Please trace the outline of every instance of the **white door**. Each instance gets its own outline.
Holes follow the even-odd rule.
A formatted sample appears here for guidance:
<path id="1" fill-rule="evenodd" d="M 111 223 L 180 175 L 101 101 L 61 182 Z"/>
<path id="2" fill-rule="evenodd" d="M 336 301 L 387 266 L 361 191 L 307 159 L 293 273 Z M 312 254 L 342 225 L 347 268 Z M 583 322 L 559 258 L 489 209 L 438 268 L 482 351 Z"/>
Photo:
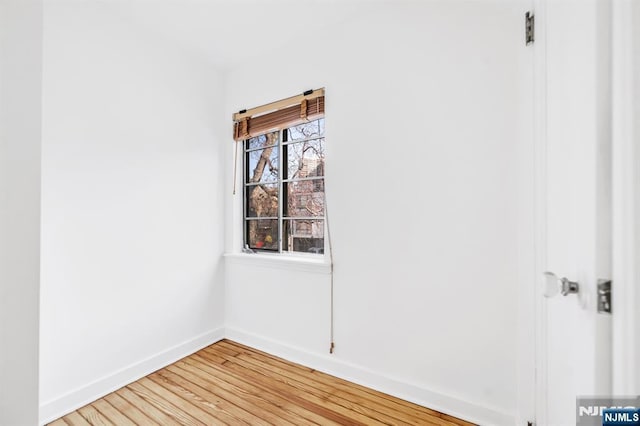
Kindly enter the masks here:
<path id="1" fill-rule="evenodd" d="M 537 390 L 537 425 L 566 426 L 576 424 L 576 396 L 611 395 L 611 315 L 597 312 L 597 279 L 611 279 L 611 166 L 610 120 L 607 112 L 610 105 L 608 30 L 610 23 L 606 1 L 539 0 L 537 4 L 538 35 L 535 48 L 540 50 L 536 57 L 543 62 L 541 85 L 543 136 L 539 138 L 540 152 L 542 223 L 540 267 L 579 284 L 579 293 L 544 298 L 541 294 L 538 313 L 539 336 Z M 544 280 L 540 275 L 540 294 L 544 289 Z"/>

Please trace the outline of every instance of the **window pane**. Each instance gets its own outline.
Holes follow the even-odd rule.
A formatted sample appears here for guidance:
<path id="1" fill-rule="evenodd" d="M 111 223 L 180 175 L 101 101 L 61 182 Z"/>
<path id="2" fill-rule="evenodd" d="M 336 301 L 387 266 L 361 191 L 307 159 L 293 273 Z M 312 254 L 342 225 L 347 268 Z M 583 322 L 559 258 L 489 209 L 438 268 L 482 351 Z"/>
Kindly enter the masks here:
<path id="1" fill-rule="evenodd" d="M 266 148 L 247 152 L 246 155 L 246 161 L 247 167 L 245 181 L 248 182 L 277 182 L 278 178 L 278 155 L 279 151 L 277 146 L 271 146 Z"/>
<path id="2" fill-rule="evenodd" d="M 283 220 L 284 229 L 283 236 L 283 251 L 313 253 L 320 254 L 324 253 L 324 220 Z"/>
<path id="3" fill-rule="evenodd" d="M 245 143 L 245 148 L 248 149 L 260 148 L 264 148 L 277 145 L 278 141 L 278 132 L 274 132 L 248 139 Z"/>
<path id="4" fill-rule="evenodd" d="M 288 217 L 299 217 L 320 216 L 324 216 L 324 179 L 319 179 L 299 181 L 286 183 L 287 204 L 285 214 Z"/>
<path id="5" fill-rule="evenodd" d="M 261 150 L 251 151 L 246 153 L 246 159 L 248 167 L 246 181 L 249 182 L 277 182 L 278 178 L 278 147 L 274 147 Z"/>
<path id="6" fill-rule="evenodd" d="M 246 186 L 246 202 L 247 208 L 246 213 L 247 217 L 278 217 L 278 184 L 264 184 L 262 185 Z"/>
<path id="7" fill-rule="evenodd" d="M 324 136 L 324 119 L 317 120 L 295 126 L 285 130 L 287 132 L 287 136 L 286 141 L 292 141 Z"/>
<path id="8" fill-rule="evenodd" d="M 315 140 L 291 144 L 286 146 L 287 158 L 287 174 L 286 179 L 292 179 L 321 176 L 324 176 L 324 139 Z"/>
<path id="9" fill-rule="evenodd" d="M 278 220 L 250 220 L 246 221 L 247 225 L 247 238 L 249 247 L 253 249 L 274 250 L 278 250 Z"/>

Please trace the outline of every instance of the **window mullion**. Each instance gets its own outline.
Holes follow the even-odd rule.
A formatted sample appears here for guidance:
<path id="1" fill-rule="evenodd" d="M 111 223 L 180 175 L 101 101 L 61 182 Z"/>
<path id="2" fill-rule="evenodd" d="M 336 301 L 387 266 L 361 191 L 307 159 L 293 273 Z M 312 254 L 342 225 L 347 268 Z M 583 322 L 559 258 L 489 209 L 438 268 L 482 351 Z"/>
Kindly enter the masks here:
<path id="1" fill-rule="evenodd" d="M 279 183 L 278 188 L 278 242 L 278 252 L 282 254 L 283 248 L 283 224 L 283 175 L 284 171 L 283 166 L 283 136 L 284 131 L 280 129 L 278 140 L 278 179 Z"/>

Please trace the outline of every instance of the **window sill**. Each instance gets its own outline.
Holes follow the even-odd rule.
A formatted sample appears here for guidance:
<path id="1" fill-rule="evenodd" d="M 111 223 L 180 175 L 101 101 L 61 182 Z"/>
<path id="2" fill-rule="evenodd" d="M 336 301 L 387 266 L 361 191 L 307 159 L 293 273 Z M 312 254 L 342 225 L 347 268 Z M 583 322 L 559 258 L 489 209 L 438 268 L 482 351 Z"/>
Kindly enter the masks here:
<path id="1" fill-rule="evenodd" d="M 226 263 L 238 264 L 248 266 L 254 266 L 291 271 L 298 271 L 322 274 L 331 274 L 331 266 L 325 258 L 321 256 L 317 258 L 290 255 L 257 253 L 253 254 L 247 253 L 228 253 L 224 255 Z"/>

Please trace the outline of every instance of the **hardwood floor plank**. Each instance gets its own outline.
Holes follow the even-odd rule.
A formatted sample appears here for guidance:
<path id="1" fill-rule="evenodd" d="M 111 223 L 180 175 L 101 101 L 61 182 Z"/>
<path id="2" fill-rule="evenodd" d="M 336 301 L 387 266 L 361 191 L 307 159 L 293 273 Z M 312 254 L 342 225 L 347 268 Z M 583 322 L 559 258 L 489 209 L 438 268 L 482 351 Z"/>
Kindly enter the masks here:
<path id="1" fill-rule="evenodd" d="M 232 383 L 248 392 L 260 392 L 260 396 L 269 403 L 283 410 L 289 411 L 302 419 L 300 424 L 312 424 L 337 425 L 340 423 L 331 422 L 330 420 L 304 408 L 277 394 L 273 393 L 269 387 L 261 386 L 251 381 L 246 381 L 240 376 L 208 362 L 207 358 L 202 358 L 198 356 L 194 356 L 178 362 L 176 366 L 189 371 L 194 371 L 206 380 L 215 383 L 220 379 Z"/>
<path id="2" fill-rule="evenodd" d="M 397 410 L 391 409 L 382 405 L 371 404 L 371 401 L 359 395 L 341 391 L 336 391 L 335 387 L 330 386 L 297 372 L 292 372 L 267 363 L 262 360 L 255 357 L 244 357 L 239 354 L 238 359 L 246 360 L 259 368 L 266 368 L 276 374 L 280 375 L 287 380 L 292 380 L 298 382 L 300 387 L 306 391 L 314 394 L 319 397 L 328 399 L 355 411 L 359 411 L 363 414 L 386 423 L 393 424 L 423 425 L 427 420 L 433 424 L 442 424 L 447 425 L 451 423 L 440 421 L 438 416 L 427 415 L 415 417 Z"/>
<path id="3" fill-rule="evenodd" d="M 261 359 L 239 355 L 235 359 L 245 360 L 260 369 L 266 371 L 270 374 L 281 376 L 283 381 L 288 382 L 297 382 L 296 386 L 319 397 L 332 401 L 345 407 L 352 410 L 357 411 L 371 418 L 391 424 L 396 424 L 400 421 L 405 424 L 424 424 L 425 419 L 414 419 L 409 416 L 402 418 L 398 418 L 388 414 L 389 410 L 386 410 L 382 407 L 376 406 L 372 408 L 364 408 L 373 404 L 368 404 L 365 399 L 353 394 L 336 392 L 334 388 L 319 382 L 312 380 L 305 376 L 293 371 L 282 369 L 275 365 L 268 363 Z"/>
<path id="4" fill-rule="evenodd" d="M 87 405 L 79 409 L 78 411 L 87 421 L 89 423 L 93 426 L 110 426 L 114 424 L 111 422 L 98 411 L 91 405 Z"/>
<path id="5" fill-rule="evenodd" d="M 269 424 L 269 419 L 273 419 L 273 416 L 264 416 L 260 412 L 260 416 L 254 415 L 252 408 L 256 409 L 251 402 L 233 395 L 222 386 L 219 383 L 215 385 L 208 383 L 197 376 L 172 365 L 171 368 L 161 372 L 163 376 L 178 383 L 184 383 L 186 387 L 190 384 L 190 388 L 204 398 L 213 399 L 217 402 L 218 408 L 224 411 L 230 418 L 230 424 L 242 422 L 247 424 L 265 426 Z"/>
<path id="6" fill-rule="evenodd" d="M 336 388 L 339 392 L 353 395 L 359 398 L 363 398 L 375 406 L 383 406 L 416 419 L 421 419 L 425 416 L 431 416 L 440 417 L 441 413 L 436 412 L 436 411 L 407 402 L 395 397 L 329 375 L 307 367 L 291 363 L 267 353 L 252 349 L 235 342 L 225 340 L 218 343 L 222 346 L 232 346 L 246 355 L 261 358 L 267 363 L 309 378 L 315 382 L 325 384 Z"/>
<path id="7" fill-rule="evenodd" d="M 224 353 L 225 355 L 232 356 L 236 356 L 240 354 L 244 351 L 242 348 L 227 344 L 224 342 L 227 342 L 226 339 L 219 342 L 214 345 L 211 345 L 203 349 L 203 350 L 214 346 L 220 352 Z"/>
<path id="8" fill-rule="evenodd" d="M 131 420 L 122 413 L 116 409 L 103 398 L 98 400 L 91 404 L 96 410 L 111 422 L 116 425 L 121 426 L 137 426 Z"/>
<path id="9" fill-rule="evenodd" d="M 116 394 L 141 411 L 154 422 L 160 425 L 175 426 L 179 426 L 180 424 L 173 415 L 169 415 L 164 411 L 156 407 L 127 387 L 116 390 Z"/>
<path id="10" fill-rule="evenodd" d="M 172 366 L 167 369 L 172 376 L 177 380 L 182 380 L 188 382 L 194 383 L 208 394 L 213 394 L 214 392 L 233 406 L 246 413 L 241 417 L 250 424 L 263 424 L 261 423 L 296 426 L 302 424 L 302 419 L 296 416 L 291 416 L 288 412 L 284 411 L 255 395 L 222 380 L 209 381 L 204 378 L 205 372 L 190 371 L 176 366 Z"/>
<path id="11" fill-rule="evenodd" d="M 166 400 L 170 402 L 181 410 L 186 415 L 191 417 L 201 424 L 217 424 L 222 422 L 202 408 L 194 398 L 192 393 L 185 389 L 162 380 L 157 380 L 155 376 L 151 375 L 139 380 L 139 383 L 161 396 Z"/>
<path id="12" fill-rule="evenodd" d="M 177 422 L 182 425 L 195 426 L 200 425 L 201 421 L 191 415 L 191 411 L 186 402 L 176 395 L 167 392 L 162 388 L 152 383 L 151 387 L 155 390 L 150 389 L 142 384 L 145 383 L 141 380 L 126 386 L 131 390 L 157 408 L 173 418 Z M 184 411 L 183 407 L 186 408 L 187 412 Z M 192 408 L 195 412 L 196 407 Z M 148 378 L 146 384 L 148 385 Z"/>
<path id="13" fill-rule="evenodd" d="M 225 370 L 235 375 L 256 388 L 266 388 L 271 394 L 276 395 L 280 398 L 287 400 L 294 404 L 315 415 L 326 420 L 318 422 L 324 425 L 326 421 L 341 425 L 357 425 L 362 424 L 330 409 L 322 404 L 317 404 L 306 399 L 297 392 L 286 389 L 282 390 L 273 386 L 259 376 L 252 375 L 252 372 L 248 372 L 229 370 L 230 362 L 224 365 Z M 206 368 L 206 358 L 200 367 Z"/>
<path id="14" fill-rule="evenodd" d="M 236 423 L 250 424 L 243 419 L 243 414 L 238 415 L 239 408 L 230 404 L 216 394 L 208 394 L 196 385 L 176 377 L 164 369 L 149 377 L 149 378 L 166 387 L 173 392 L 178 393 L 194 405 L 209 413 L 216 418 L 218 423 L 223 424 L 238 424 Z"/>
<path id="15" fill-rule="evenodd" d="M 278 380 L 284 383 L 292 384 L 299 388 L 306 393 L 310 393 L 322 399 L 334 402 L 350 410 L 358 412 L 369 417 L 371 422 L 382 422 L 388 424 L 429 425 L 448 426 L 455 425 L 451 421 L 439 417 L 437 412 L 429 413 L 423 413 L 412 416 L 402 412 L 398 412 L 359 398 L 344 394 L 329 387 L 325 387 L 323 392 L 318 392 L 315 387 L 316 381 L 310 386 L 303 383 L 298 383 L 291 380 L 291 375 L 287 376 L 286 375 Z M 242 353 L 235 356 L 228 356 L 227 362 L 237 362 L 242 363 Z M 263 365 L 256 364 L 256 369 L 271 374 L 273 368 L 269 367 L 265 370 Z M 206 358 L 211 353 L 205 349 L 199 352 L 197 356 Z M 242 364 L 243 368 L 251 368 L 248 364 Z M 277 374 L 283 372 L 276 372 L 276 374 L 270 377 L 277 379 Z M 402 400 L 398 400 L 406 405 L 408 403 Z M 303 378 L 302 382 L 306 382 Z"/>
<path id="16" fill-rule="evenodd" d="M 450 421 L 454 424 L 458 426 L 475 426 L 473 423 L 462 420 L 449 415 L 440 413 L 440 414 L 442 418 Z"/>
<path id="17" fill-rule="evenodd" d="M 205 380 L 199 375 L 177 367 L 171 369 L 169 374 L 173 374 L 175 378 L 194 382 L 202 389 L 209 393 L 215 392 L 229 404 L 233 407 L 237 407 L 240 411 L 237 414 L 242 416 L 245 421 L 252 425 L 263 425 L 272 424 L 293 425 L 297 424 L 291 422 L 285 413 L 278 413 L 273 410 L 273 406 L 241 389 L 223 381 L 219 381 L 212 383 Z"/>
<path id="18" fill-rule="evenodd" d="M 164 426 L 237 425 L 276 426 L 397 425 L 474 426 L 467 422 L 368 388 L 329 375 L 228 340 L 223 340 L 114 392 L 51 423 L 54 426 L 104 426 L 160 425 Z"/>
<path id="19" fill-rule="evenodd" d="M 116 409 L 132 421 L 134 424 L 139 425 L 153 424 L 155 422 L 148 417 L 139 409 L 126 400 L 117 393 L 112 393 L 105 396 L 104 399 Z"/>
<path id="20" fill-rule="evenodd" d="M 296 396 L 317 405 L 322 405 L 352 421 L 363 424 L 370 425 L 379 425 L 386 424 L 378 419 L 370 417 L 361 413 L 355 406 L 351 407 L 346 407 L 329 398 L 318 397 L 314 392 L 307 392 L 307 388 L 298 382 L 284 378 L 275 373 L 261 370 L 254 365 L 239 359 L 233 356 L 224 355 L 229 362 L 223 365 L 227 368 L 235 371 L 239 374 L 244 374 L 252 378 L 257 381 L 267 382 L 271 382 L 271 386 L 288 397 Z M 219 355 L 224 354 L 220 350 Z M 216 349 L 207 348 L 211 351 Z"/>
<path id="21" fill-rule="evenodd" d="M 267 377 L 278 381 L 283 384 L 293 387 L 311 397 L 316 401 L 321 400 L 326 404 L 330 404 L 333 410 L 349 416 L 353 419 L 368 424 L 406 424 L 406 422 L 371 408 L 370 405 L 363 404 L 361 400 L 354 401 L 337 396 L 332 391 L 324 392 L 315 387 L 303 378 L 299 381 L 292 377 L 293 374 L 274 366 L 268 366 L 257 358 L 245 359 L 242 354 L 234 356 L 227 355 L 227 360 L 238 365 L 241 368 L 252 370 Z M 429 416 L 423 416 L 422 418 L 409 424 L 426 424 L 448 426 L 452 425 L 452 423 L 439 417 Z M 217 349 L 211 348 L 206 348 L 210 351 L 214 351 Z M 219 351 L 219 356 L 224 351 Z M 228 368 L 234 368 L 231 364 Z"/>
<path id="22" fill-rule="evenodd" d="M 314 380 L 319 376 L 302 369 L 286 369 L 269 358 L 254 354 L 250 355 L 242 353 L 233 358 L 240 360 L 244 360 L 253 364 L 259 368 L 264 369 L 300 383 L 309 392 L 314 392 L 317 396 L 329 399 L 346 407 L 390 424 L 422 425 L 426 422 L 439 425 L 453 425 L 449 420 L 439 418 L 438 413 L 417 415 L 376 403 L 366 396 L 352 392 L 336 391 L 336 387 L 328 385 L 320 381 Z"/>
<path id="23" fill-rule="evenodd" d="M 73 411 L 75 412 L 70 413 L 62 418 L 65 422 L 67 424 L 70 426 L 91 426 L 91 425 L 85 418 L 80 415 L 78 411 Z"/>

